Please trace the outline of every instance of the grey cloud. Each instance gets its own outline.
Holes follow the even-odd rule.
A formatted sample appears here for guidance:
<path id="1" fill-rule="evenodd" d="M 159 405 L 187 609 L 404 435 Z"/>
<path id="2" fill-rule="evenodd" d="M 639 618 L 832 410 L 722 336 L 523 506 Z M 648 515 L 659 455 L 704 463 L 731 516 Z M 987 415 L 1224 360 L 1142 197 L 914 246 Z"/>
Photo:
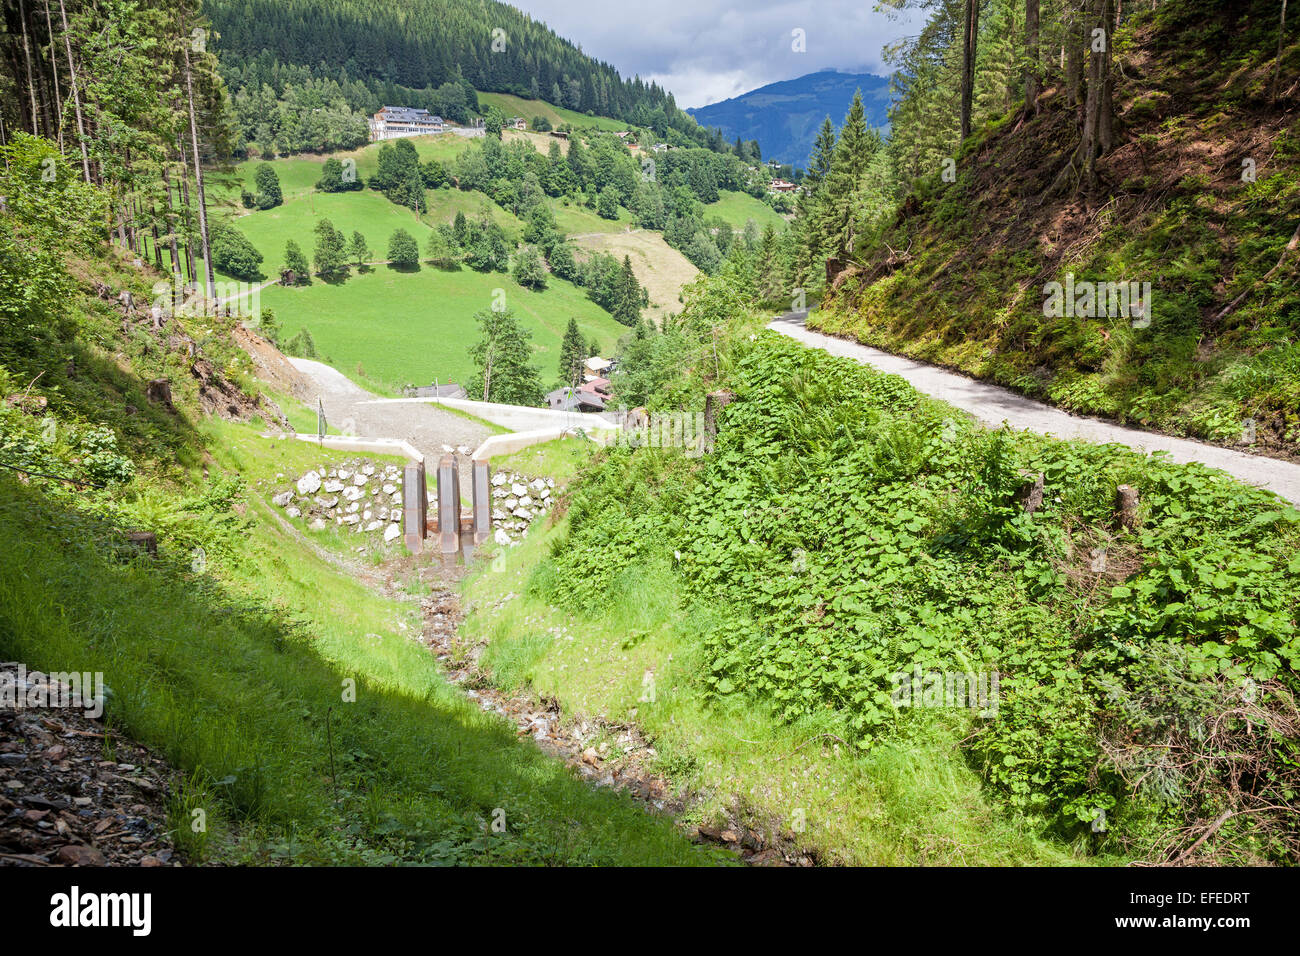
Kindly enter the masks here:
<path id="1" fill-rule="evenodd" d="M 897 20 L 875 10 L 871 0 L 793 0 L 742 4 L 741 0 L 652 0 L 635 3 L 594 3 L 589 0 L 516 0 L 516 5 L 582 47 L 586 53 L 614 65 L 621 73 L 655 80 L 674 94 L 680 107 L 704 106 L 765 84 L 825 69 L 887 74 L 881 55 L 884 46 L 917 29 L 914 16 Z M 805 52 L 795 52 L 792 32 L 803 30 Z"/>

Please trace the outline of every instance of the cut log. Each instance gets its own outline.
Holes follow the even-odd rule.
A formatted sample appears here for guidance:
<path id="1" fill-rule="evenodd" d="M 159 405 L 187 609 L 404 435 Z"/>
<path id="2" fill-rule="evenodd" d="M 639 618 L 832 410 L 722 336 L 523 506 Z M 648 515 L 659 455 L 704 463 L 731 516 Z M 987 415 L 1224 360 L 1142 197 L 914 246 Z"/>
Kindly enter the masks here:
<path id="1" fill-rule="evenodd" d="M 1120 523 L 1123 527 L 1131 530 L 1136 528 L 1139 523 L 1138 511 L 1139 497 L 1137 489 L 1129 485 L 1121 485 L 1117 487 L 1116 500 L 1116 510 Z"/>

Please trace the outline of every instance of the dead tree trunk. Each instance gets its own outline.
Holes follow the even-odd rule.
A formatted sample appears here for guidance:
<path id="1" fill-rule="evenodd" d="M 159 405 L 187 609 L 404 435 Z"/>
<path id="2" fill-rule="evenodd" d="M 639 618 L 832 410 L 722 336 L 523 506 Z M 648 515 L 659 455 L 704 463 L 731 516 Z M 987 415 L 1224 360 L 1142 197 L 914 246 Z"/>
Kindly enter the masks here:
<path id="1" fill-rule="evenodd" d="M 185 256 L 188 268 L 188 282 L 196 283 L 196 270 L 191 228 L 191 205 L 188 184 L 189 176 L 185 150 L 182 138 L 177 136 L 181 166 L 181 175 L 179 189 L 183 205 L 183 213 L 182 218 L 185 231 Z"/>
<path id="2" fill-rule="evenodd" d="M 27 21 L 27 17 L 23 0 L 19 0 L 19 14 L 24 58 L 28 81 L 31 115 L 32 133 L 35 137 L 41 135 L 36 94 L 37 86 L 37 79 L 32 60 Z"/>
<path id="3" fill-rule="evenodd" d="M 57 62 L 55 36 L 52 23 L 49 0 L 44 0 L 44 7 L 47 23 L 47 29 L 48 33 L 56 117 L 57 142 L 61 153 L 63 149 L 63 120 L 62 113 L 63 109 Z"/>
<path id="4" fill-rule="evenodd" d="M 197 190 L 200 236 L 205 269 L 206 287 L 205 294 L 209 297 L 214 295 L 215 278 L 211 257 L 206 210 L 205 192 L 195 110 L 192 73 L 189 46 L 182 42 L 184 60 L 190 130 Z"/>
<path id="5" fill-rule="evenodd" d="M 168 161 L 164 160 L 162 164 L 161 172 L 167 204 L 165 216 L 165 221 L 167 226 L 172 272 L 173 276 L 180 277 L 182 272 L 176 233 L 176 220 L 173 212 L 171 183 L 168 173 Z"/>
<path id="6" fill-rule="evenodd" d="M 80 149 L 82 156 L 84 177 L 88 186 L 92 183 L 86 138 L 86 132 L 76 74 L 76 67 L 70 40 L 70 33 L 64 0 L 59 0 L 65 48 L 69 66 L 69 75 L 74 104 Z"/>

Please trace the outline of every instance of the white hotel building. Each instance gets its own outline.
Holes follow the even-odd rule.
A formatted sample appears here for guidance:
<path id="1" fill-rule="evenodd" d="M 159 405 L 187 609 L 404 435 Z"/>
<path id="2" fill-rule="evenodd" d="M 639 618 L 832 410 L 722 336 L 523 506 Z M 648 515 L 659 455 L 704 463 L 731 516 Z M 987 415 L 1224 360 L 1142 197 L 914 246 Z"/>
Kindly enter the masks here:
<path id="1" fill-rule="evenodd" d="M 370 141 L 374 142 L 399 138 L 440 133 L 444 131 L 444 122 L 441 117 L 430 114 L 428 110 L 403 107 L 385 106 L 369 120 Z"/>

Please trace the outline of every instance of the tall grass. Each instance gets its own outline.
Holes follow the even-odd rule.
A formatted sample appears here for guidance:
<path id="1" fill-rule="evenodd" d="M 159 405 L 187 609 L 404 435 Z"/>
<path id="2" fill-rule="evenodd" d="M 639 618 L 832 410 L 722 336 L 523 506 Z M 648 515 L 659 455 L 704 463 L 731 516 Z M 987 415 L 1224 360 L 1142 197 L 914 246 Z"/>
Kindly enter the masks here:
<path id="1" fill-rule="evenodd" d="M 707 862 L 664 818 L 651 816 L 625 798 L 591 789 L 529 744 L 520 744 L 504 721 L 484 713 L 443 682 L 428 651 L 410 638 L 419 622 L 400 605 L 377 597 L 333 570 L 291 539 L 258 525 L 230 587 L 157 561 L 121 562 L 99 545 L 114 533 L 43 499 L 39 492 L 0 477 L 0 653 L 43 669 L 101 671 L 111 691 L 105 717 L 111 725 L 160 750 L 185 776 L 169 799 L 183 849 L 227 861 L 311 863 L 452 863 L 675 864 Z M 208 833 L 185 832 L 195 809 L 206 810 Z M 497 807 L 505 810 L 505 833 L 486 827 Z M 344 702 L 348 681 L 355 681 L 355 703 Z"/>

